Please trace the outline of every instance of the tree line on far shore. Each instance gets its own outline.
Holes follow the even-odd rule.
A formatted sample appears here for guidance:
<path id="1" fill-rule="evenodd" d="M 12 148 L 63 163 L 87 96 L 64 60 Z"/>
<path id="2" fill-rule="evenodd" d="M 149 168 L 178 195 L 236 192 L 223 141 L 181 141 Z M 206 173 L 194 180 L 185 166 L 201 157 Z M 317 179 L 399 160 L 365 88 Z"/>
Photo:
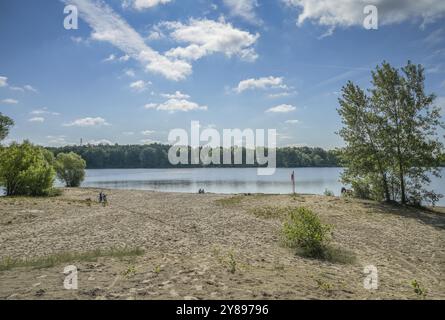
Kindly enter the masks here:
<path id="1" fill-rule="evenodd" d="M 109 169 L 148 168 L 169 168 L 192 167 L 203 167 L 203 165 L 171 165 L 168 158 L 168 153 L 171 146 L 160 144 L 152 144 L 150 145 L 95 145 L 73 146 L 66 146 L 58 148 L 47 148 L 55 154 L 73 152 L 80 155 L 86 161 L 88 169 Z M 289 168 L 298 167 L 335 167 L 340 165 L 336 150 L 325 150 L 321 148 L 301 147 L 286 147 L 277 149 L 277 167 Z M 220 165 L 212 164 L 207 167 L 257 167 L 259 164 L 249 165 Z M 243 160 L 247 151 L 243 148 Z M 222 158 L 223 153 L 221 150 L 221 163 L 223 163 Z"/>

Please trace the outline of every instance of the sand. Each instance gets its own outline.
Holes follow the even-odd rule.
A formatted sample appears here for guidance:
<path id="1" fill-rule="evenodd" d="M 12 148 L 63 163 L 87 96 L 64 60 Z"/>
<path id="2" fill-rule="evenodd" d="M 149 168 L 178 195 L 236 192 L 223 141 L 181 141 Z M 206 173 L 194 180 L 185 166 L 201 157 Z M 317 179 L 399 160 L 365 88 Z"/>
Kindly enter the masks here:
<path id="1" fill-rule="evenodd" d="M 66 290 L 63 285 L 65 264 L 41 269 L 22 267 L 0 272 L 0 299 L 283 299 L 419 299 L 411 285 L 412 280 L 416 279 L 427 292 L 426 299 L 445 299 L 445 214 L 385 205 L 368 201 L 310 195 L 300 195 L 295 198 L 285 195 L 269 196 L 263 195 L 243 196 L 239 203 L 223 205 L 216 200 L 230 198 L 230 195 L 160 193 L 141 191 L 107 190 L 109 204 L 105 208 L 96 202 L 98 189 L 66 189 L 62 196 L 54 198 L 0 198 L 0 258 L 36 258 L 63 252 L 85 252 L 100 248 L 105 250 L 114 247 L 141 247 L 144 251 L 143 256 L 122 258 L 103 257 L 94 262 L 72 261 L 78 270 L 78 290 Z M 250 210 L 264 206 L 291 207 L 304 206 L 314 210 L 324 222 L 334 225 L 333 246 L 349 252 L 356 258 L 354 262 L 346 264 L 309 259 L 296 255 L 295 250 L 281 246 L 280 237 L 281 219 L 257 218 Z M 364 267 L 372 264 L 378 268 L 378 290 L 364 289 Z M 94 201 L 90 207 L 86 201 L 89 197 Z"/>

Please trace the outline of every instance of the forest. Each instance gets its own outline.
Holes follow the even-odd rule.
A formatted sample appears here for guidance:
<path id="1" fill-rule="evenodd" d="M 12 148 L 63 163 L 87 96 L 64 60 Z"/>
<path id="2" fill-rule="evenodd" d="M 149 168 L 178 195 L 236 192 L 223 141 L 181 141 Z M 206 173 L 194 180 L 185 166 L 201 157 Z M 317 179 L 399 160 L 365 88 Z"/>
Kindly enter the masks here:
<path id="1" fill-rule="evenodd" d="M 80 155 L 86 162 L 88 169 L 99 169 L 152 168 L 164 168 L 181 167 L 182 165 L 175 166 L 170 164 L 168 157 L 168 152 L 171 146 L 162 144 L 140 145 L 119 145 L 95 145 L 73 146 L 67 146 L 56 148 L 47 148 L 56 156 L 60 153 L 66 153 L 73 152 Z M 277 167 L 285 168 L 292 167 L 335 167 L 340 165 L 336 150 L 331 150 L 327 151 L 321 148 L 301 147 L 285 147 L 277 149 Z M 255 167 L 259 165 L 211 165 L 208 167 Z M 203 167 L 203 165 L 196 166 L 187 165 L 187 167 Z M 245 149 L 243 153 L 245 156 Z"/>

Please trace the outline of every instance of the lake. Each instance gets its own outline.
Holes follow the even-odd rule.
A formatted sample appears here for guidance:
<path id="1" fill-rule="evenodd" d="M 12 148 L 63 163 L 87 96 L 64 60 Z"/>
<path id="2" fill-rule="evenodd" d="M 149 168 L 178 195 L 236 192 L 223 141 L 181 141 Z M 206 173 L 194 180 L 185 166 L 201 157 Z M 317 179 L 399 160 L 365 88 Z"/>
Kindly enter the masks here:
<path id="1" fill-rule="evenodd" d="M 290 176 L 293 170 L 295 171 L 297 193 L 314 194 L 323 194 L 326 189 L 333 191 L 335 195 L 340 195 L 342 184 L 338 181 L 343 168 L 298 168 L 294 169 L 284 168 L 278 168 L 273 176 L 258 176 L 256 168 L 207 168 L 205 169 L 113 169 L 87 170 L 85 182 L 81 186 L 98 188 L 119 189 L 150 190 L 155 191 L 166 192 L 197 193 L 201 187 L 207 192 L 226 194 L 247 193 L 288 194 L 292 192 Z M 445 194 L 445 180 L 434 178 L 430 187 L 436 192 Z M 445 206 L 445 200 L 441 199 L 440 205 Z"/>

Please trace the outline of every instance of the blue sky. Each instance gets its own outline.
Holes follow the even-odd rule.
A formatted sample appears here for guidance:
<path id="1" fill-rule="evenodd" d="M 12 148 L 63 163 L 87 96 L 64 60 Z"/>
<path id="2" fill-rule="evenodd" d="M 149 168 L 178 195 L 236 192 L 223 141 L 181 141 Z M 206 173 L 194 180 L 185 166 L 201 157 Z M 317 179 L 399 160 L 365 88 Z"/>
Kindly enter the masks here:
<path id="1" fill-rule="evenodd" d="M 408 60 L 425 65 L 427 72 L 427 90 L 438 95 L 437 105 L 445 108 L 445 2 L 441 0 L 371 0 L 367 1 L 329 0 L 318 1 L 312 0 L 114 0 L 105 2 L 92 0 L 54 1 L 1 0 L 0 8 L 0 112 L 12 117 L 16 123 L 7 141 L 28 139 L 39 144 L 53 146 L 76 143 L 82 138 L 84 142 L 97 143 L 141 144 L 153 141 L 166 142 L 170 130 L 176 128 L 190 129 L 190 121 L 199 121 L 203 127 L 229 128 L 278 129 L 278 145 L 304 145 L 331 148 L 343 145 L 341 139 L 335 135 L 341 124 L 336 110 L 339 90 L 349 79 L 364 87 L 369 85 L 371 69 L 385 60 L 396 66 L 403 66 Z M 379 10 L 379 30 L 367 30 L 363 26 L 365 4 L 375 4 Z M 64 7 L 68 4 L 76 5 L 80 14 L 78 30 L 65 30 L 64 25 Z"/>

